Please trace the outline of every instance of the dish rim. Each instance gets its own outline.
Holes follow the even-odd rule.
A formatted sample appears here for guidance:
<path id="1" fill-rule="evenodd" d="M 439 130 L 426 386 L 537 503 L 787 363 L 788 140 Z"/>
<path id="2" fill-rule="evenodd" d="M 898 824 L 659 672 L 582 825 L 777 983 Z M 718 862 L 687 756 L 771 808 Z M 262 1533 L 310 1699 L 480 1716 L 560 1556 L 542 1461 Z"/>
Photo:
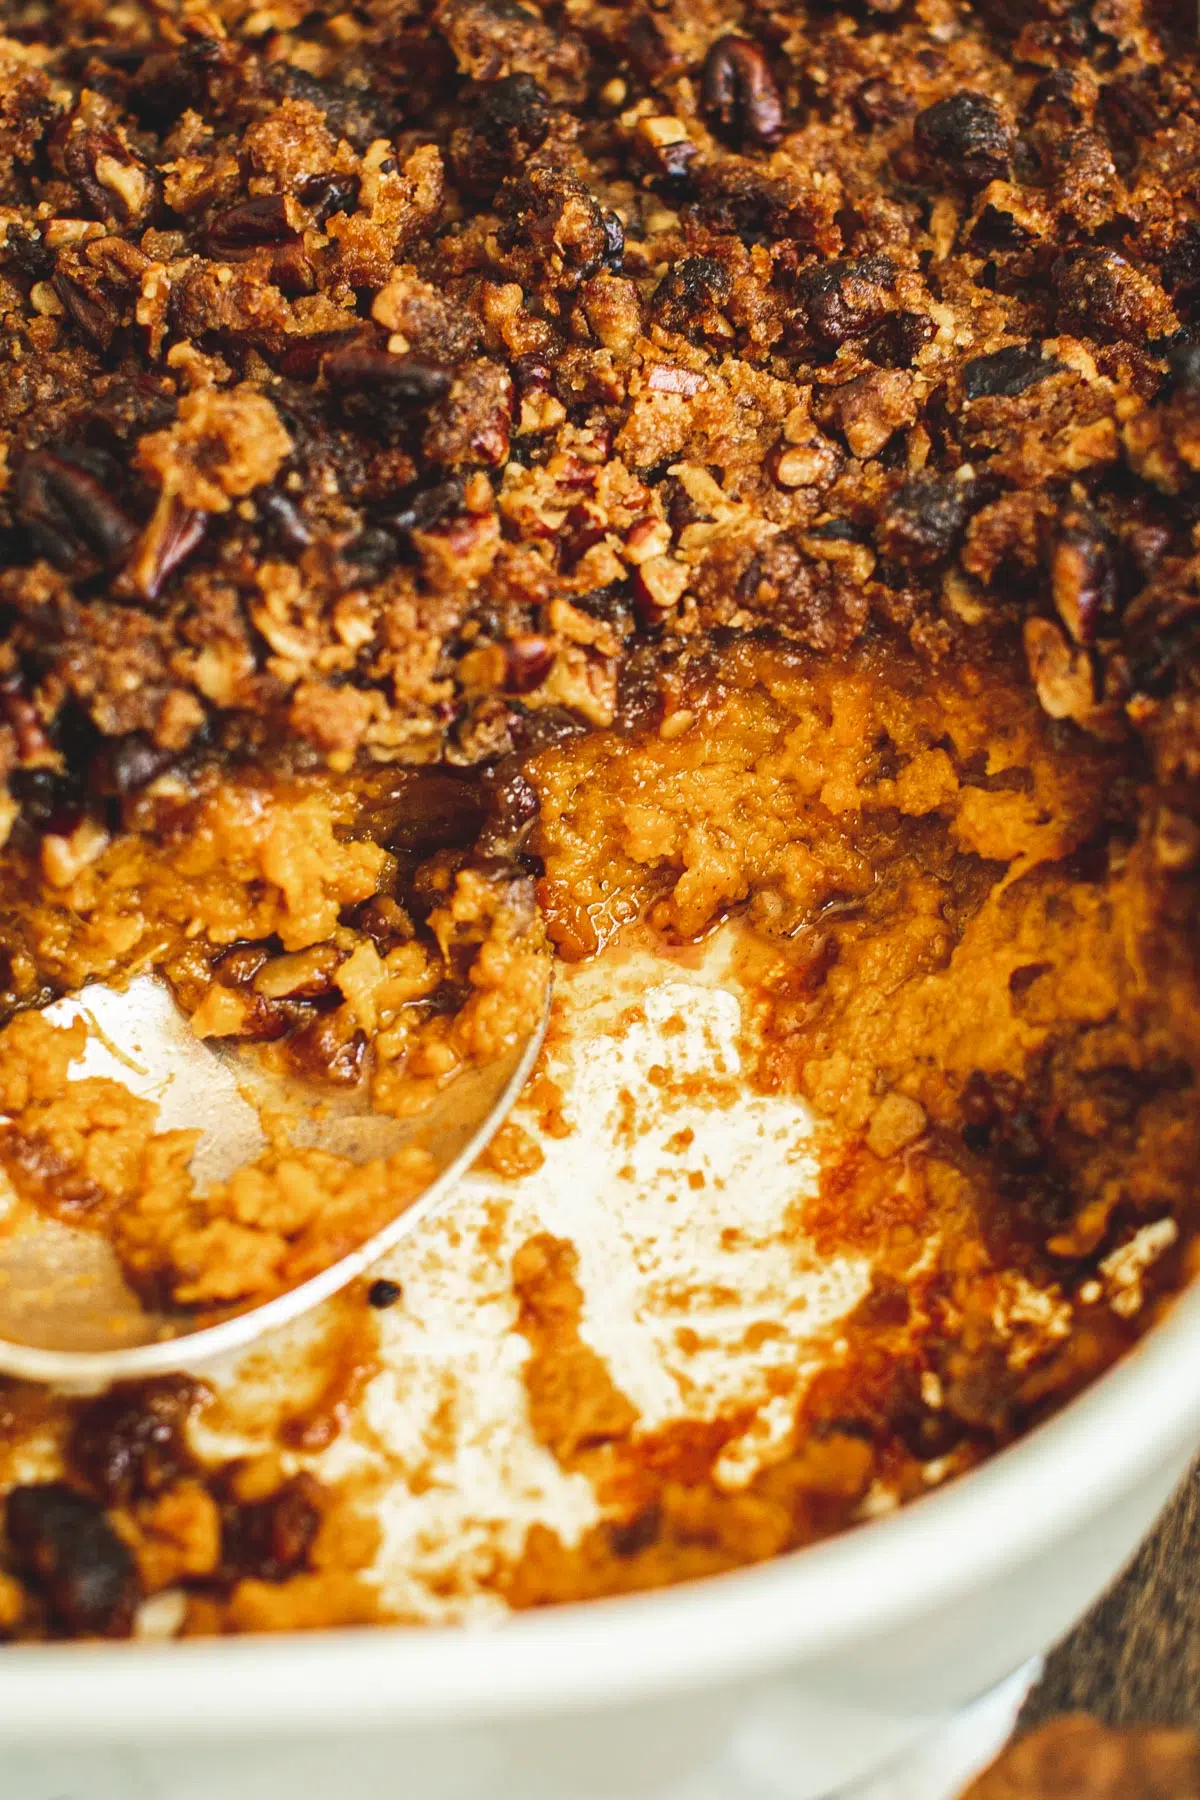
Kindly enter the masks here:
<path id="1" fill-rule="evenodd" d="M 372 1724 L 394 1728 L 481 1724 L 651 1701 L 762 1675 L 787 1664 L 809 1663 L 876 1637 L 997 1581 L 1121 1499 L 1146 1474 L 1177 1458 L 1200 1433 L 1200 1283 L 1194 1283 L 1137 1345 L 1062 1410 L 977 1468 L 891 1514 L 766 1563 L 644 1594 L 563 1604 L 477 1627 L 391 1626 L 148 1644 L 67 1644 L 5 1649 L 0 1687 L 0 1741 L 154 1739 L 216 1729 L 247 1735 L 286 1726 L 320 1732 Z"/>

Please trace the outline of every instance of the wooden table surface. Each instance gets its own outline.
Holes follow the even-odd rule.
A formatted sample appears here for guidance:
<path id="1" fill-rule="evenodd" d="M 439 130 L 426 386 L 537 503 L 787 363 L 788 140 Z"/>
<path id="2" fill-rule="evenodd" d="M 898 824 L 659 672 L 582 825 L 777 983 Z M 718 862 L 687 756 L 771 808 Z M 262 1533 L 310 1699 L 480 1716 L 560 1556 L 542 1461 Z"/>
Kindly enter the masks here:
<path id="1" fill-rule="evenodd" d="M 1200 1729 L 1200 1461 L 1174 1499 L 1161 1524 L 1125 1574 L 1067 1640 L 1049 1656 L 1044 1677 L 1026 1703 L 1018 1729 L 1027 1730 L 1062 1712 L 1084 1710 L 1110 1724 L 1171 1724 Z"/>

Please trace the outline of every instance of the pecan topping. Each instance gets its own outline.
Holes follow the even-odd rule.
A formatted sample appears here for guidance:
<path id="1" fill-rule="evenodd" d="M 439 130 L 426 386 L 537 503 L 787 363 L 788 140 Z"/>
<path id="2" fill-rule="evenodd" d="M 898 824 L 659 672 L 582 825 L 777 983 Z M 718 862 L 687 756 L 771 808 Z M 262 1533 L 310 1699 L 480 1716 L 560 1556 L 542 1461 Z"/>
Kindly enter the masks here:
<path id="1" fill-rule="evenodd" d="M 62 153 L 63 166 L 80 191 L 93 216 L 128 223 L 140 222 L 151 209 L 155 196 L 152 178 L 144 166 L 114 132 L 98 126 L 69 130 Z"/>
<path id="2" fill-rule="evenodd" d="M 1200 66 L 1170 38 L 1183 0 L 830 0 L 802 9 L 510 0 L 365 0 L 361 6 L 11 0 L 0 56 L 0 290 L 6 353 L 0 412 L 0 839 L 10 880 L 0 923 L 0 1009 L 81 985 L 135 933 L 137 959 L 165 957 L 199 1035 L 274 1040 L 287 1067 L 346 1085 L 440 1075 L 505 1023 L 487 992 L 537 894 L 553 942 L 580 955 L 631 919 L 687 939 L 732 907 L 788 951 L 779 991 L 762 990 L 764 1072 L 836 1103 L 868 1204 L 887 1157 L 913 1156 L 900 1209 L 978 1192 L 1033 1271 L 1051 1275 L 1101 1363 L 1130 1335 L 1104 1273 L 1146 1222 L 1186 1221 L 1200 1008 L 1187 997 L 1200 854 Z M 324 1499 L 270 1465 L 221 1482 L 188 1457 L 185 1394 L 154 1384 L 54 1413 L 69 1488 L 14 1501 L 0 1567 L 0 1636 L 125 1629 L 140 1596 L 111 1525 L 151 1589 L 194 1582 L 189 1630 L 315 1616 L 343 1601 L 341 1530 L 313 1536 Z M 991 1263 L 961 1284 L 975 1352 L 912 1358 L 917 1320 L 874 1207 L 836 1204 L 820 1220 L 889 1252 L 852 1322 L 848 1365 L 806 1402 L 799 1464 L 763 1476 L 755 1549 L 789 1548 L 917 1485 L 930 1458 L 974 1461 L 1083 1364 L 1041 1351 Z M 720 1446 L 689 1427 L 620 1447 L 638 1493 L 579 1543 L 475 1572 L 519 1605 L 560 1584 L 632 1585 L 737 1558 L 741 1512 L 704 1474 Z M 100 1166 L 146 1174 L 97 1137 L 79 1174 L 64 1163 L 65 1130 L 0 1150 L 49 1203 L 104 1209 Z M 274 1158 L 229 1196 L 240 1235 L 262 1203 L 289 1240 L 307 1180 Z M 1153 952 L 1148 986 L 1105 953 L 1123 907 Z M 902 1359 L 857 1393 L 853 1366 L 878 1325 Z M 243 1298 L 240 1252 L 176 1297 Z M 946 1063 L 941 998 L 987 991 Z M 1148 1321 L 1197 1249 L 1186 1242 L 1147 1279 Z M 859 975 L 908 967 L 921 977 L 874 1011 Z M 199 1499 L 210 1546 L 181 1576 L 179 1540 Z M 1014 857 L 1033 873 L 971 921 Z M 20 1088 L 34 1059 L 8 1055 L 0 1077 Z M 492 901 L 505 913 L 503 958 L 489 948 Z M 970 1099 L 981 1053 L 995 1106 Z M 1118 1195 L 1130 1157 L 1154 1179 Z M 197 1226 L 209 1200 L 179 1193 Z"/>
<path id="3" fill-rule="evenodd" d="M 720 134 L 736 145 L 748 144 L 769 149 L 779 140 L 783 130 L 783 107 L 781 97 L 764 52 L 755 42 L 730 33 L 717 39 L 709 48 L 702 73 L 702 103 Z"/>
<path id="4" fill-rule="evenodd" d="M 86 285 L 79 277 L 60 267 L 51 278 L 51 285 L 73 320 L 85 337 L 102 350 L 108 351 L 120 323 L 120 313 L 110 298 L 103 293 L 94 281 Z"/>
<path id="5" fill-rule="evenodd" d="M 1069 645 L 1058 628 L 1049 621 L 1041 618 L 1027 618 L 1023 630 L 1024 645 L 1031 675 L 1041 704 L 1050 717 L 1057 719 L 1069 718 L 1083 724 L 1093 712 L 1095 704 L 1095 673 L 1088 653 L 1083 649 Z"/>
<path id="6" fill-rule="evenodd" d="M 258 496 L 256 503 L 271 539 L 281 549 L 295 554 L 306 548 L 312 541 L 312 535 L 299 508 L 284 494 L 274 489 L 267 489 Z"/>
<path id="7" fill-rule="evenodd" d="M 233 500 L 273 481 L 293 444 L 270 401 L 248 383 L 233 389 L 202 388 L 182 398 L 174 425 L 140 438 L 135 461 L 141 470 L 158 479 L 165 496 L 177 497 L 184 505 L 208 512 L 225 512 Z"/>
<path id="8" fill-rule="evenodd" d="M 893 307 L 892 295 L 897 273 L 894 263 L 886 255 L 874 255 L 856 260 L 837 260 L 804 273 L 799 284 L 799 297 L 811 334 L 827 346 L 835 348 L 852 338 L 865 335 L 883 322 Z"/>
<path id="9" fill-rule="evenodd" d="M 1165 336 L 1177 323 L 1165 293 L 1155 277 L 1114 250 L 1089 246 L 1067 251 L 1052 265 L 1051 278 L 1058 296 L 1060 316 L 1065 327 L 1084 330 L 1104 338 L 1123 339 Z"/>
<path id="10" fill-rule="evenodd" d="M 560 24 L 553 26 L 537 11 L 517 4 L 517 0 L 438 0 L 433 12 L 435 26 L 448 42 L 461 72 L 478 81 L 489 81 L 522 71 L 534 76 L 554 99 L 577 100 L 583 95 L 588 56 L 580 38 Z"/>
<path id="11" fill-rule="evenodd" d="M 538 816 L 539 804 L 536 791 L 521 770 L 519 756 L 515 754 L 501 759 L 486 781 L 490 802 L 479 840 L 480 853 L 510 859 L 518 853 Z"/>
<path id="12" fill-rule="evenodd" d="M 504 685 L 511 692 L 519 694 L 527 692 L 539 686 L 549 672 L 554 660 L 554 644 L 549 640 L 534 633 L 509 640 L 505 646 L 506 668 Z"/>
<path id="13" fill-rule="evenodd" d="M 300 1072 L 338 1086 L 353 1087 L 362 1079 L 367 1049 L 367 1038 L 362 1030 L 347 1025 L 339 1013 L 318 1016 L 291 1036 L 288 1043 L 288 1057 Z"/>
<path id="14" fill-rule="evenodd" d="M 143 532 L 117 585 L 122 590 L 128 588 L 138 597 L 147 601 L 156 601 L 169 577 L 201 543 L 207 529 L 209 514 L 188 506 L 172 494 L 164 494 Z"/>
<path id="15" fill-rule="evenodd" d="M 656 320 L 667 329 L 686 334 L 696 326 L 702 326 L 709 311 L 728 302 L 732 284 L 724 267 L 712 258 L 692 256 L 682 258 L 670 267 L 651 298 L 651 308 Z"/>
<path id="16" fill-rule="evenodd" d="M 354 174 L 331 173 L 310 176 L 301 182 L 297 196 L 312 215 L 315 223 L 321 226 L 336 213 L 352 213 L 357 206 L 361 187 L 360 178 Z"/>
<path id="17" fill-rule="evenodd" d="M 672 115 L 646 117 L 639 121 L 633 136 L 633 150 L 639 164 L 645 168 L 654 189 L 668 199 L 678 200 L 691 195 L 698 151 L 682 121 Z"/>
<path id="18" fill-rule="evenodd" d="M 309 1000 L 322 997 L 332 992 L 336 970 L 343 959 L 342 954 L 332 944 L 321 944 L 304 951 L 286 954 L 268 959 L 256 973 L 251 984 L 255 993 L 268 1000 Z"/>
<path id="19" fill-rule="evenodd" d="M 457 376 L 447 396 L 432 409 L 422 448 L 430 461 L 446 464 L 477 462 L 499 465 L 506 461 L 509 444 L 512 406 L 512 384 L 507 372 L 492 362 L 482 359 L 468 364 Z"/>
<path id="20" fill-rule="evenodd" d="M 1160 267 L 1164 285 L 1173 296 L 1177 304 L 1192 305 L 1200 295 L 1200 225 L 1188 221 L 1174 239 Z"/>
<path id="21" fill-rule="evenodd" d="M 1091 643 L 1100 631 L 1112 628 L 1118 603 L 1117 577 L 1112 546 L 1098 518 L 1087 508 L 1073 507 L 1061 514 L 1051 555 L 1051 581 L 1055 606 L 1075 643 Z"/>
<path id="22" fill-rule="evenodd" d="M 35 706 L 31 700 L 26 682 L 18 672 L 0 680 L 0 715 L 13 733 L 19 759 L 24 763 L 30 763 L 51 751 L 51 745 Z"/>
<path id="23" fill-rule="evenodd" d="M 296 236 L 287 196 L 272 194 L 249 199 L 217 215 L 205 233 L 205 250 L 210 257 L 226 260 L 236 260 L 250 256 L 259 248 L 280 246 Z"/>
<path id="24" fill-rule="evenodd" d="M 395 433 L 450 392 L 453 379 L 450 369 L 415 355 L 395 354 L 359 340 L 335 349 L 323 359 L 322 370 L 327 384 L 337 393 L 348 416 L 385 434 Z"/>
<path id="25" fill-rule="evenodd" d="M 68 573 L 77 573 L 88 566 L 115 567 L 123 560 L 137 534 L 137 526 L 124 509 L 109 496 L 100 480 L 87 470 L 46 450 L 30 454 L 21 463 L 16 480 L 15 513 L 28 531 L 37 552 Z"/>
<path id="26" fill-rule="evenodd" d="M 124 799 L 140 791 L 171 767 L 175 759 L 174 753 L 157 745 L 144 735 L 135 733 L 105 744 L 89 769 L 89 786 L 94 793 Z"/>
<path id="27" fill-rule="evenodd" d="M 0 255 L 5 263 L 32 282 L 44 281 L 52 275 L 55 264 L 54 252 L 45 242 L 42 234 L 31 226 L 10 222 L 8 226 Z"/>

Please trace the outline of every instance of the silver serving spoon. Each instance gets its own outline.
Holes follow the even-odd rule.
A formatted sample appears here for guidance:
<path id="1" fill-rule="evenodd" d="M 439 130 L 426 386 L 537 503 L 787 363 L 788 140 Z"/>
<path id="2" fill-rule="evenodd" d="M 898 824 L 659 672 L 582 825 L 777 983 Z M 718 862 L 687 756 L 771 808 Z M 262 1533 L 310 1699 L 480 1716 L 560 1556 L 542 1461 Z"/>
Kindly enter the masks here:
<path id="1" fill-rule="evenodd" d="M 549 985 L 530 1034 L 490 1065 L 465 1071 L 414 1118 L 400 1120 L 370 1111 L 365 1095 L 319 1092 L 308 1115 L 296 1111 L 305 1085 L 268 1074 L 249 1057 L 197 1038 L 160 980 L 143 975 L 122 991 L 96 986 L 45 1011 L 58 1024 L 82 1015 L 91 1026 L 88 1052 L 76 1073 L 114 1075 L 133 1092 L 158 1101 L 158 1129 L 194 1129 L 202 1133 L 190 1166 L 200 1187 L 223 1180 L 265 1147 L 258 1108 L 269 1107 L 288 1115 L 290 1139 L 363 1162 L 417 1143 L 431 1154 L 437 1174 L 428 1186 L 359 1247 L 312 1278 L 264 1302 L 208 1324 L 197 1324 L 194 1314 L 149 1311 L 127 1284 L 105 1236 L 19 1208 L 0 1237 L 0 1374 L 87 1388 L 167 1371 L 240 1348 L 311 1309 L 360 1274 L 447 1200 L 457 1182 L 499 1127 L 529 1074 L 544 1038 L 549 1012 Z"/>

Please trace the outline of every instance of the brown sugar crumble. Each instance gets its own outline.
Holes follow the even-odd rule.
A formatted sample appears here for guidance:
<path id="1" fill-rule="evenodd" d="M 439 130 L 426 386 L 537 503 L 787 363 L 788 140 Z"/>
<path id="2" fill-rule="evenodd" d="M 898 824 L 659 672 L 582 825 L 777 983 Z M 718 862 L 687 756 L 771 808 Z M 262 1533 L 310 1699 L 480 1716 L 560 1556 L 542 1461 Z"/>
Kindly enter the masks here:
<path id="1" fill-rule="evenodd" d="M 778 1451 L 737 1488 L 720 1473 L 746 1409 L 650 1427 L 591 1342 L 576 1251 L 553 1230 L 530 1230 L 506 1268 L 532 1435 L 553 1464 L 594 1488 L 601 1516 L 574 1537 L 537 1522 L 477 1580 L 516 1607 L 669 1582 L 797 1548 L 980 1461 L 1103 1370 L 1149 1324 L 1194 1269 L 1200 1010 L 1194 943 L 1200 860 L 1200 64 L 1187 11 L 1164 0 L 855 0 L 801 9 L 746 0 L 424 0 L 407 7 L 7 0 L 0 51 L 0 1167 L 19 1201 L 110 1233 L 130 1279 L 179 1306 L 233 1305 L 304 1278 L 424 1177 L 413 1157 L 358 1169 L 279 1142 L 217 1189 L 194 1190 L 189 1133 L 157 1133 L 153 1107 L 110 1079 L 71 1077 L 86 1030 L 50 1026 L 38 1009 L 88 984 L 159 972 L 201 1035 L 258 1044 L 297 1076 L 368 1090 L 392 1112 L 522 1033 L 551 957 L 580 964 L 645 934 L 669 960 L 736 920 L 744 1067 L 681 1077 L 654 1064 L 654 1103 L 790 1096 L 821 1120 L 820 1179 L 792 1223 L 825 1256 L 869 1257 L 872 1277 L 818 1375 L 774 1372 L 790 1420 Z M 380 1617 L 370 1526 L 314 1472 L 318 1451 L 351 1424 L 377 1363 L 351 1332 L 314 1414 L 261 1457 L 229 1462 L 194 1447 L 208 1395 L 188 1376 L 83 1402 L 0 1394 L 6 1490 L 0 1635 L 127 1636 L 157 1595 L 180 1595 L 184 1631 L 302 1627 Z M 575 1099 L 546 1064 L 484 1166 L 516 1194 L 575 1129 Z M 382 1332 L 408 1311 L 408 1275 L 357 1295 L 358 1317 Z M 710 1191 L 689 1126 L 678 1133 L 677 1205 Z"/>

